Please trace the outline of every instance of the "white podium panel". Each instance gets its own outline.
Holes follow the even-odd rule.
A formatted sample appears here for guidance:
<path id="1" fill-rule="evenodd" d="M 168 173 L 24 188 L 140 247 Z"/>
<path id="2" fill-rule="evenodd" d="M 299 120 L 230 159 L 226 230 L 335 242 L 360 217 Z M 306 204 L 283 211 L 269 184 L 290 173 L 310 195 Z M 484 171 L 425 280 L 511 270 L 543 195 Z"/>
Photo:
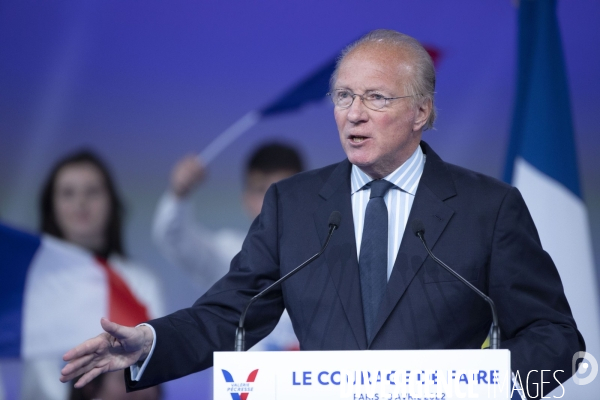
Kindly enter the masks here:
<path id="1" fill-rule="evenodd" d="M 435 400 L 458 399 L 510 399 L 511 391 L 510 352 L 506 350 L 423 350 L 419 351 L 307 351 L 285 352 L 214 352 L 214 400 L 317 400 L 326 399 L 377 400 Z"/>

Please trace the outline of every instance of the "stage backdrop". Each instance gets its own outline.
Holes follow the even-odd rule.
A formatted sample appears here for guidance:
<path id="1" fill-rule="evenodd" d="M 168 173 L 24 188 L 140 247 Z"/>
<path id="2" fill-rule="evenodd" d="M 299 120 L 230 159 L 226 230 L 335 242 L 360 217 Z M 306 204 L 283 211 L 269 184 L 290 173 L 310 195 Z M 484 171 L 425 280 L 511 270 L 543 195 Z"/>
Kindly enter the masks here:
<path id="1" fill-rule="evenodd" d="M 440 0 L 198 2 L 194 1 L 108 1 L 40 2 L 4 0 L 0 6 L 0 218 L 5 222 L 34 231 L 38 224 L 37 200 L 41 183 L 56 158 L 84 146 L 98 151 L 110 164 L 127 205 L 126 242 L 128 254 L 163 276 L 170 311 L 191 304 L 201 290 L 160 257 L 150 238 L 151 219 L 158 199 L 167 186 L 170 169 L 182 155 L 201 151 L 213 138 L 246 113 L 261 108 L 336 55 L 346 44 L 373 28 L 389 28 L 408 33 L 438 52 L 437 106 L 440 113 L 436 128 L 423 136 L 445 160 L 500 178 L 504 168 L 516 88 L 517 20 L 516 1 Z M 209 178 L 194 197 L 198 219 L 211 228 L 228 227 L 246 229 L 250 224 L 241 207 L 241 170 L 248 152 L 264 140 L 282 139 L 299 147 L 311 169 L 343 159 L 332 114 L 332 105 L 325 99 L 294 112 L 262 120 L 210 164 Z M 597 77 L 600 66 L 598 18 L 600 3 L 592 0 L 568 1 L 559 1 L 558 12 L 566 60 L 583 196 L 589 211 L 596 261 L 600 250 L 600 84 Z M 205 397 L 210 396 L 209 372 L 169 384 L 165 392 L 167 399 L 198 396 L 197 387 L 207 385 Z"/>

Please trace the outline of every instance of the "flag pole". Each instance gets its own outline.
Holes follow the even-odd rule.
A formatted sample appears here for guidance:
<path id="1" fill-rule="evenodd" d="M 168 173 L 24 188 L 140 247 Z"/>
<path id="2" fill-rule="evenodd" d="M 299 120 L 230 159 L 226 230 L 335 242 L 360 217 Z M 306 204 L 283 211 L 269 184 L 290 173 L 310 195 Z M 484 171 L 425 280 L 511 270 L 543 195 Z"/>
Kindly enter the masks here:
<path id="1" fill-rule="evenodd" d="M 197 159 L 206 165 L 213 161 L 222 151 L 245 132 L 257 123 L 260 119 L 260 112 L 254 111 L 250 111 L 220 134 L 206 147 L 197 155 Z"/>

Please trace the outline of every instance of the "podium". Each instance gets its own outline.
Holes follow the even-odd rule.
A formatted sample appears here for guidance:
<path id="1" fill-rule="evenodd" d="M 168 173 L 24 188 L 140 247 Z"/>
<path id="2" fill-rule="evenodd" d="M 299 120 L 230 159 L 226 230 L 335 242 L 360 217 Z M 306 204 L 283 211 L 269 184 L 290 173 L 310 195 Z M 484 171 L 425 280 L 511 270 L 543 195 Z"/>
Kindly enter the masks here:
<path id="1" fill-rule="evenodd" d="M 511 399 L 511 389 L 510 350 L 437 350 L 335 351 L 247 352 L 214 352 L 214 376 L 213 395 L 215 400 L 317 400 L 326 399 L 377 400 L 438 400 L 475 398 L 480 399 Z"/>

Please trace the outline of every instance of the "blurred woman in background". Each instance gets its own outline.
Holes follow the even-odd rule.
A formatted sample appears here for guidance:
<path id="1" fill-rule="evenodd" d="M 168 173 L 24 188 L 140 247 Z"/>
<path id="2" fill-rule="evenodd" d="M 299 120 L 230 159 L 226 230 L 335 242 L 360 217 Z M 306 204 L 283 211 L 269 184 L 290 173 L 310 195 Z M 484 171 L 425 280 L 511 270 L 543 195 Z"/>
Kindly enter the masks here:
<path id="1" fill-rule="evenodd" d="M 123 321 L 130 326 L 164 315 L 162 297 L 157 278 L 146 268 L 126 259 L 122 239 L 122 224 L 123 208 L 112 179 L 107 168 L 97 155 L 89 151 L 80 151 L 64 158 L 55 165 L 43 187 L 40 200 L 41 231 L 76 245 L 89 252 L 95 257 L 99 267 L 105 270 L 109 287 L 109 318 Z M 21 395 L 23 399 L 43 399 L 54 400 L 96 398 L 112 398 L 159 399 L 160 388 L 151 388 L 138 394 L 125 395 L 125 387 L 122 372 L 112 373 L 119 376 L 106 376 L 80 390 L 72 389 L 59 381 L 60 371 L 64 363 L 55 357 L 29 360 L 24 363 Z M 49 310 L 49 312 L 60 312 L 60 310 Z"/>

